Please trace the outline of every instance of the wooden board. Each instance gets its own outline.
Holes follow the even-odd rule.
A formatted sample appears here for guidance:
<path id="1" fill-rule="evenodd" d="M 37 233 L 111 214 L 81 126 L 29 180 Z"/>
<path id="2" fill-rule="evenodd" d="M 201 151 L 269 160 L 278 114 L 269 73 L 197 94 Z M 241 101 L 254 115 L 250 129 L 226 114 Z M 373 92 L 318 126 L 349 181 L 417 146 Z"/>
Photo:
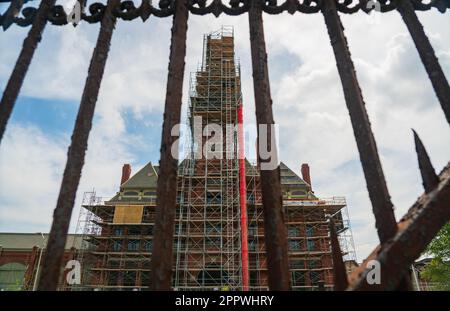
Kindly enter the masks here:
<path id="1" fill-rule="evenodd" d="M 124 223 L 131 224 L 140 223 L 142 222 L 143 206 L 141 205 L 116 205 L 115 208 L 113 223 L 124 224 Z"/>

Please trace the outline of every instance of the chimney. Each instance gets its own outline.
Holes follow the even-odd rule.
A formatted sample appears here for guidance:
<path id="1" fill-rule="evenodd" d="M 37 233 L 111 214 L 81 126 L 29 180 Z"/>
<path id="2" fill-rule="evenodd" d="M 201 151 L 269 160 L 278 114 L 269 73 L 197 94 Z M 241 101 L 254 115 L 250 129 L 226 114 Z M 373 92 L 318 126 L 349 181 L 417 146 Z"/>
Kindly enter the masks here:
<path id="1" fill-rule="evenodd" d="M 131 165 L 129 164 L 124 164 L 122 169 L 121 186 L 124 183 L 130 178 L 131 174 Z"/>
<path id="2" fill-rule="evenodd" d="M 311 186 L 311 191 L 312 189 L 310 174 L 310 169 L 308 164 L 307 163 L 303 163 L 301 166 L 301 171 L 303 180 Z"/>

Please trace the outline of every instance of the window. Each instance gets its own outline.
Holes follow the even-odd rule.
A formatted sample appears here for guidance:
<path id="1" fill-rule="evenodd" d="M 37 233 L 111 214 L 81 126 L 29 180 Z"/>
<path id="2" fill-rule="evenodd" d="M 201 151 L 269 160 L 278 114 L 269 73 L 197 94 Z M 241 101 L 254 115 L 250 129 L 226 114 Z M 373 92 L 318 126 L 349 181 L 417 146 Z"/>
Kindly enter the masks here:
<path id="1" fill-rule="evenodd" d="M 125 268 L 130 269 L 134 269 L 138 268 L 139 264 L 139 262 L 134 260 L 128 260 L 126 261 L 125 262 Z"/>
<path id="2" fill-rule="evenodd" d="M 154 226 L 150 226 L 146 227 L 143 231 L 143 234 L 146 235 L 153 235 L 153 232 Z"/>
<path id="3" fill-rule="evenodd" d="M 218 193 L 212 192 L 207 192 L 207 197 L 206 199 L 208 204 L 221 204 L 221 194 L 217 192 Z"/>
<path id="4" fill-rule="evenodd" d="M 298 181 L 298 177 L 296 176 L 281 176 L 281 181 L 284 182 L 294 181 Z"/>
<path id="5" fill-rule="evenodd" d="M 122 250 L 122 241 L 118 240 L 114 241 L 113 242 L 113 250 L 114 252 L 118 252 Z"/>
<path id="6" fill-rule="evenodd" d="M 299 237 L 300 233 L 300 231 L 298 227 L 296 226 L 288 226 L 288 236 L 291 237 Z"/>
<path id="7" fill-rule="evenodd" d="M 174 231 L 175 235 L 177 235 L 181 234 L 180 229 L 183 228 L 179 223 L 177 223 L 176 222 Z M 152 233 L 153 235 L 153 227 L 152 228 L 151 232 L 152 231 L 151 235 Z"/>
<path id="8" fill-rule="evenodd" d="M 123 285 L 126 286 L 135 286 L 136 280 L 136 272 L 134 271 L 124 271 L 123 274 Z"/>
<path id="9" fill-rule="evenodd" d="M 221 180 L 217 178 L 208 178 L 207 181 L 207 186 L 215 187 L 219 187 L 221 184 Z"/>
<path id="10" fill-rule="evenodd" d="M 20 263 L 15 262 L 11 262 L 0 266 L 0 290 L 17 290 L 22 289 L 23 281 L 26 269 L 26 266 Z"/>
<path id="11" fill-rule="evenodd" d="M 304 260 L 298 259 L 292 259 L 290 263 L 290 268 L 293 269 L 303 269 L 305 268 L 305 264 Z"/>
<path id="12" fill-rule="evenodd" d="M 141 274 L 141 284 L 145 285 L 149 285 L 151 281 L 151 272 L 149 271 L 142 271 Z"/>
<path id="13" fill-rule="evenodd" d="M 314 234 L 314 230 L 312 226 L 308 225 L 306 225 L 306 236 L 308 237 L 312 237 Z"/>
<path id="14" fill-rule="evenodd" d="M 173 246 L 173 250 L 176 251 L 186 250 L 186 245 L 185 241 L 181 240 L 179 241 L 174 241 Z"/>
<path id="15" fill-rule="evenodd" d="M 319 260 L 312 260 L 308 262 L 309 269 L 317 269 L 321 268 L 322 264 L 321 266 L 321 261 Z"/>
<path id="16" fill-rule="evenodd" d="M 257 234 L 257 227 L 254 225 L 250 225 L 248 228 L 248 235 L 251 236 L 256 236 Z"/>
<path id="17" fill-rule="evenodd" d="M 136 191 L 126 191 L 125 193 L 124 191 L 124 196 L 137 196 L 140 194 Z"/>
<path id="18" fill-rule="evenodd" d="M 120 261 L 118 260 L 110 260 L 108 266 L 110 268 L 119 268 L 120 266 Z"/>
<path id="19" fill-rule="evenodd" d="M 289 240 L 291 241 L 288 241 L 289 246 L 289 250 L 294 251 L 299 251 L 300 249 L 300 245 L 299 241 L 293 240 Z"/>
<path id="20" fill-rule="evenodd" d="M 141 233 L 141 231 L 139 227 L 130 227 L 128 230 L 128 234 L 131 235 L 140 235 Z"/>
<path id="21" fill-rule="evenodd" d="M 148 252 L 152 252 L 153 242 L 152 240 L 148 240 L 146 241 L 145 242 L 145 250 Z"/>
<path id="22" fill-rule="evenodd" d="M 119 272 L 114 271 L 109 271 L 107 274 L 107 284 L 111 286 L 114 286 L 118 284 L 118 278 L 119 280 L 118 273 Z"/>
<path id="23" fill-rule="evenodd" d="M 115 228 L 114 231 L 114 235 L 117 236 L 122 236 L 123 234 L 123 228 Z"/>
<path id="24" fill-rule="evenodd" d="M 292 196 L 297 197 L 305 196 L 306 194 L 306 192 L 302 191 L 292 191 L 291 194 Z"/>
<path id="25" fill-rule="evenodd" d="M 156 192 L 154 191 L 146 191 L 145 193 L 144 191 L 144 196 L 156 196 Z"/>
<path id="26" fill-rule="evenodd" d="M 252 272 L 249 273 L 249 285 L 252 286 L 258 286 L 258 276 L 257 272 L 252 271 Z"/>
<path id="27" fill-rule="evenodd" d="M 315 244 L 314 240 L 307 240 L 307 250 L 310 251 L 314 251 L 315 249 Z"/>
<path id="28" fill-rule="evenodd" d="M 293 286 L 304 286 L 306 285 L 305 280 L 305 273 L 302 271 L 293 271 L 292 274 L 292 282 Z"/>
<path id="29" fill-rule="evenodd" d="M 317 271 L 311 271 L 310 273 L 310 277 L 311 285 L 315 286 L 319 284 L 318 283 L 321 279 L 321 273 Z"/>
<path id="30" fill-rule="evenodd" d="M 137 240 L 131 240 L 129 241 L 128 242 L 128 251 L 138 251 L 139 249 L 139 241 Z"/>
<path id="31" fill-rule="evenodd" d="M 254 241 L 250 241 L 248 244 L 248 250 L 251 251 L 256 251 L 256 242 Z"/>
<path id="32" fill-rule="evenodd" d="M 254 194 L 250 192 L 248 192 L 247 195 L 247 202 L 250 204 L 254 204 L 255 202 Z"/>
<path id="33" fill-rule="evenodd" d="M 205 227 L 206 230 L 206 234 L 219 234 L 221 231 L 220 224 L 216 224 L 215 226 L 208 223 L 207 223 Z"/>
<path id="34" fill-rule="evenodd" d="M 219 248 L 221 247 L 221 243 L 220 238 L 207 238 L 206 241 L 206 247 L 213 248 Z"/>

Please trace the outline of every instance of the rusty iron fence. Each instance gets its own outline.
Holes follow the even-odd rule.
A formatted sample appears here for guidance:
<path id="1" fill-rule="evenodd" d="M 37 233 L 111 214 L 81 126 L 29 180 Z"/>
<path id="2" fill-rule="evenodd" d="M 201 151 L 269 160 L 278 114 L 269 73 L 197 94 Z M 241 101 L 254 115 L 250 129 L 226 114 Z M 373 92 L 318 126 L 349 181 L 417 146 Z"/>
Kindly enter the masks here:
<path id="1" fill-rule="evenodd" d="M 72 211 L 84 161 L 96 103 L 113 33 L 117 19 L 132 20 L 139 18 L 145 21 L 151 16 L 160 18 L 172 16 L 173 21 L 160 154 L 160 176 L 157 186 L 157 207 L 152 264 L 152 289 L 157 290 L 170 290 L 171 284 L 173 241 L 176 198 L 177 160 L 172 157 L 170 149 L 176 139 L 170 133 L 173 126 L 180 123 L 188 15 L 239 15 L 248 13 L 249 20 L 256 116 L 257 124 L 274 124 L 262 14 L 299 13 L 310 14 L 321 13 L 327 28 L 352 125 L 375 218 L 380 244 L 360 266 L 347 278 L 335 231 L 331 229 L 331 245 L 333 252 L 335 283 L 335 290 L 393 290 L 410 289 L 407 270 L 446 222 L 450 220 L 450 162 L 437 176 L 419 136 L 414 132 L 416 151 L 425 191 L 398 223 L 395 218 L 393 208 L 363 97 L 339 14 L 364 14 L 377 8 L 381 12 L 398 11 L 407 27 L 447 120 L 450 124 L 450 87 L 415 11 L 431 10 L 445 13 L 450 7 L 450 0 L 229 0 L 226 4 L 221 0 L 160 0 L 156 6 L 149 0 L 142 0 L 138 8 L 133 1 L 109 0 L 105 3 L 95 2 L 87 7 L 86 0 L 78 0 L 81 10 L 81 21 L 101 24 L 90 64 L 72 136 L 63 177 L 55 210 L 45 258 L 38 286 L 38 290 L 56 290 L 61 271 L 62 258 Z M 0 143 L 32 59 L 47 23 L 58 25 L 68 24 L 68 16 L 61 5 L 56 5 L 56 0 L 42 0 L 38 8 L 26 7 L 26 0 L 0 0 L 10 3 L 8 9 L 0 15 L 0 23 L 5 31 L 13 24 L 22 27 L 31 26 L 11 75 L 2 95 L 0 106 Z M 290 290 L 290 281 L 279 169 L 261 171 L 266 246 L 268 262 L 269 286 L 270 290 Z M 366 277 L 370 271 L 365 264 L 371 260 L 380 262 L 381 284 L 369 284 Z M 268 149 L 275 148 L 268 139 Z"/>

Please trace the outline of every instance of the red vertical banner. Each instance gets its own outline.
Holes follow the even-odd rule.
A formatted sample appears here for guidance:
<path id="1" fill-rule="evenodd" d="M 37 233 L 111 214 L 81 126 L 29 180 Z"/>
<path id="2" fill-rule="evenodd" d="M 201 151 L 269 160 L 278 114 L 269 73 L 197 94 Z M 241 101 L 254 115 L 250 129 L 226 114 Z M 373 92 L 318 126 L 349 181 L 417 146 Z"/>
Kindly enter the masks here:
<path id="1" fill-rule="evenodd" d="M 249 269 L 248 246 L 247 212 L 246 203 L 247 205 L 246 192 L 246 183 L 245 160 L 244 144 L 243 111 L 243 107 L 241 101 L 238 110 L 238 148 L 239 170 L 239 181 L 240 203 L 240 214 L 241 236 L 241 252 L 242 274 L 242 287 L 243 291 L 249 291 Z"/>

